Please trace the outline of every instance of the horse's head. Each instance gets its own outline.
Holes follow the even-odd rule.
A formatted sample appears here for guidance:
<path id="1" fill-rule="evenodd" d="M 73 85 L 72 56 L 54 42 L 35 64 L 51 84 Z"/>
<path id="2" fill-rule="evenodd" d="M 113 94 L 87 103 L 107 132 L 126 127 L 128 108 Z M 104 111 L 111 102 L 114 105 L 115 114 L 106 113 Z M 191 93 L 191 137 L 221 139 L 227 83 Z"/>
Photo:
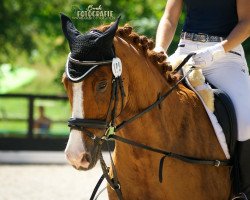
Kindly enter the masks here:
<path id="1" fill-rule="evenodd" d="M 82 34 L 77 30 L 70 19 L 66 16 L 62 14 L 61 17 L 63 33 L 68 41 L 71 52 L 68 57 L 63 80 L 71 105 L 72 113 L 72 117 L 69 122 L 71 129 L 69 138 L 65 152 L 68 160 L 75 168 L 79 169 L 88 170 L 95 166 L 99 156 L 101 145 L 99 145 L 100 141 L 94 137 L 101 137 L 107 125 L 106 123 L 110 121 L 110 107 L 114 107 L 114 102 L 110 103 L 114 85 L 112 81 L 114 77 L 111 68 L 112 60 L 116 57 L 113 44 L 113 40 L 117 29 L 119 19 L 105 31 L 92 30 L 88 33 Z"/>

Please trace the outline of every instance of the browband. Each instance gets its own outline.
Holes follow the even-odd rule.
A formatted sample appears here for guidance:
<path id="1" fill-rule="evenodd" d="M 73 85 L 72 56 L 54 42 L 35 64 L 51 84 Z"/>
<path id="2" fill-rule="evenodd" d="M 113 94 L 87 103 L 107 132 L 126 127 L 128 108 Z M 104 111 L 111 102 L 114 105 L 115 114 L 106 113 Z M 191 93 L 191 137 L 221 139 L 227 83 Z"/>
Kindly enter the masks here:
<path id="1" fill-rule="evenodd" d="M 100 66 L 107 64 L 111 64 L 112 62 L 112 60 L 102 61 L 80 61 L 71 57 L 71 53 L 69 53 L 68 56 L 66 63 L 65 69 L 66 75 L 71 81 L 76 83 L 81 81 L 89 74 L 95 69 Z M 78 77 L 72 77 L 69 71 L 69 62 L 79 65 L 81 65 L 83 67 L 85 66 L 87 70 L 80 76 Z"/>
<path id="2" fill-rule="evenodd" d="M 93 65 L 101 65 L 108 64 L 112 63 L 112 60 L 100 61 L 80 61 L 71 57 L 71 53 L 70 52 L 68 57 L 69 61 L 75 64 L 80 65 L 84 65 L 82 66 L 88 65 L 86 66 Z"/>

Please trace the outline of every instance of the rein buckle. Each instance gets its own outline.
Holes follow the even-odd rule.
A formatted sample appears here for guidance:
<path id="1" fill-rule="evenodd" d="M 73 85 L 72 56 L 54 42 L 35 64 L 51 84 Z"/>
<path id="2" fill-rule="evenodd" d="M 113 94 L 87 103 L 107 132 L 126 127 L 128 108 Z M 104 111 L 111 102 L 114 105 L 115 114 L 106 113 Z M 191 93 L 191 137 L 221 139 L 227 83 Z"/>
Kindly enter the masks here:
<path id="1" fill-rule="evenodd" d="M 106 138 L 104 139 L 108 139 L 111 137 L 109 136 L 115 135 L 115 127 L 111 125 L 110 125 L 106 131 L 104 137 Z"/>
<path id="2" fill-rule="evenodd" d="M 219 160 L 215 160 L 215 165 L 213 166 L 218 167 L 219 167 L 221 163 Z"/>

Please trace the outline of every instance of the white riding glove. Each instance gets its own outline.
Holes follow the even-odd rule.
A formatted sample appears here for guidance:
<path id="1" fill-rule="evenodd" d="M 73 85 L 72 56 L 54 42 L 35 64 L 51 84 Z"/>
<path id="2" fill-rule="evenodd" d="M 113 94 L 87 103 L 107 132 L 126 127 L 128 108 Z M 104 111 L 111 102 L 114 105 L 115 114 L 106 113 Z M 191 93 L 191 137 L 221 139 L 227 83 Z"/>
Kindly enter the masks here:
<path id="1" fill-rule="evenodd" d="M 193 65 L 193 66 L 202 68 L 210 65 L 215 61 L 221 58 L 226 55 L 223 45 L 220 43 L 219 43 L 215 45 L 204 49 L 196 52 L 196 55 L 193 56 L 189 63 L 189 65 Z"/>

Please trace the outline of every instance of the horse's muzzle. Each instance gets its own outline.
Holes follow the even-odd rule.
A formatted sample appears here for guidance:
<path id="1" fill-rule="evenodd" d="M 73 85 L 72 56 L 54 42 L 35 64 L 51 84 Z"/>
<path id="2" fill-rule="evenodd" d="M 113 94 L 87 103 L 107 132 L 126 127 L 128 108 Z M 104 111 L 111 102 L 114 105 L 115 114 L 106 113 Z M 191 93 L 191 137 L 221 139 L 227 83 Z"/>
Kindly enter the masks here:
<path id="1" fill-rule="evenodd" d="M 70 164 L 75 168 L 79 170 L 88 170 L 93 168 L 96 164 L 99 158 L 101 149 L 101 145 L 95 140 L 90 139 L 90 138 L 85 136 L 85 135 L 82 131 L 76 130 L 71 130 L 69 138 L 66 149 L 65 150 L 66 157 Z"/>
<path id="2" fill-rule="evenodd" d="M 67 159 L 74 168 L 79 169 L 87 170 L 89 167 L 91 162 L 91 158 L 89 154 L 87 153 L 83 153 L 77 158 L 72 157 L 69 153 L 68 155 L 66 151 L 66 155 Z"/>
<path id="3" fill-rule="evenodd" d="M 99 158 L 99 153 L 94 153 L 96 154 L 91 155 L 91 153 L 82 153 L 77 157 L 75 158 L 71 156 L 71 155 L 66 152 L 65 151 L 67 159 L 72 166 L 76 169 L 78 170 L 82 170 L 86 171 L 92 169 L 96 164 Z"/>

